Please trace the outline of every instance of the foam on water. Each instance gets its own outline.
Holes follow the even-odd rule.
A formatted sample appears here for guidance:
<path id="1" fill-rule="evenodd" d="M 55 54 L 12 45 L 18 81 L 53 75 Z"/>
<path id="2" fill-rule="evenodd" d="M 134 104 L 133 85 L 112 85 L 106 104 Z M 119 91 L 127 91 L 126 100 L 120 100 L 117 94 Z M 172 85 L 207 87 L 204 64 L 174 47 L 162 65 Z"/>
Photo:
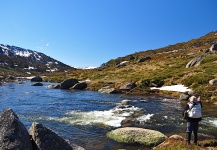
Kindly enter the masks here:
<path id="1" fill-rule="evenodd" d="M 137 118 L 138 121 L 142 122 L 146 122 L 146 121 L 151 119 L 151 117 L 155 114 L 146 114 L 148 115 L 144 115 Z"/>
<path id="2" fill-rule="evenodd" d="M 109 111 L 94 111 L 86 112 L 72 111 L 66 114 L 68 117 L 59 118 L 58 120 L 62 122 L 66 122 L 71 124 L 82 125 L 89 125 L 100 124 L 104 124 L 110 126 L 117 127 L 121 126 L 121 121 L 126 118 L 125 117 L 121 115 L 118 115 L 114 114 L 112 110 L 107 110 Z"/>
<path id="3" fill-rule="evenodd" d="M 49 120 L 54 120 L 67 123 L 74 125 L 89 125 L 102 124 L 114 127 L 118 127 L 121 126 L 121 121 L 125 119 L 135 113 L 135 111 L 138 111 L 142 109 L 133 106 L 129 108 L 115 108 L 110 110 L 102 111 L 92 111 L 88 112 L 76 111 L 71 111 L 65 114 L 66 116 L 61 118 L 51 117 L 50 116 Z M 143 116 L 140 118 L 139 119 L 144 121 L 150 119 L 151 116 L 153 116 L 153 114 L 149 114 L 145 116 Z"/>
<path id="4" fill-rule="evenodd" d="M 214 120 L 209 120 L 210 123 L 216 127 L 217 127 L 217 119 L 212 119 Z"/>

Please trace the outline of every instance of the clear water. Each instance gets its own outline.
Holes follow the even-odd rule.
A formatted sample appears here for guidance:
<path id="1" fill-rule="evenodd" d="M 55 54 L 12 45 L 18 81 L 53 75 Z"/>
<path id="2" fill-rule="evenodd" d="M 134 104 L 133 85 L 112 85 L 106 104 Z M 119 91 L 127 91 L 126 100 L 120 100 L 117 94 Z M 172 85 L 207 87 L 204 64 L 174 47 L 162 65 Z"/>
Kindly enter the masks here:
<path id="1" fill-rule="evenodd" d="M 0 88 L 0 109 L 1 113 L 5 108 L 12 108 L 24 125 L 29 129 L 33 121 L 34 122 L 38 122 L 51 129 L 57 133 L 65 139 L 66 139 L 89 150 L 127 149 L 131 150 L 144 149 L 150 149 L 144 147 L 141 145 L 134 145 L 118 143 L 106 137 L 106 133 L 119 127 L 122 120 L 129 116 L 139 120 L 141 127 L 160 131 L 167 135 L 177 134 L 184 135 L 186 123 L 182 118 L 182 111 L 185 103 L 180 103 L 177 99 L 169 97 L 164 97 L 157 95 L 138 95 L 104 94 L 92 91 L 87 91 L 51 89 L 47 88 L 47 86 L 53 83 L 43 83 L 45 86 L 31 86 L 32 82 L 27 82 L 22 84 L 10 83 L 3 84 Z M 204 105 L 203 110 L 203 121 L 201 122 L 199 131 L 202 136 L 213 138 L 217 138 L 216 132 L 217 130 L 217 114 L 215 113 L 216 107 L 212 106 L 212 107 Z M 116 108 L 121 102 L 121 100 L 131 100 L 130 103 L 133 107 L 124 109 Z"/>

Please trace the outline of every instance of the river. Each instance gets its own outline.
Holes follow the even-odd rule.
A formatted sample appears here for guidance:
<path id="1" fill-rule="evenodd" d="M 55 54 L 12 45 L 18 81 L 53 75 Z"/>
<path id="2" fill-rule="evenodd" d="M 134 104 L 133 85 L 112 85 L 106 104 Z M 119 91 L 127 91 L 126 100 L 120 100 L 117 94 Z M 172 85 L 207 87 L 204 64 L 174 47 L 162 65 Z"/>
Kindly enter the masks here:
<path id="1" fill-rule="evenodd" d="M 67 90 L 53 89 L 46 88 L 52 83 L 43 82 L 44 86 L 31 86 L 32 82 L 28 81 L 22 84 L 12 83 L 6 83 L 0 86 L 0 113 L 6 108 L 12 108 L 26 128 L 29 129 L 33 121 L 34 122 L 38 122 L 51 129 L 67 140 L 83 147 L 88 150 L 116 150 L 120 149 L 139 150 L 137 149 L 144 150 L 149 149 L 139 145 L 134 145 L 119 143 L 112 140 L 106 137 L 106 133 L 119 127 L 122 120 L 127 116 L 131 116 L 137 119 L 140 123 L 142 127 L 159 131 L 169 136 L 173 134 L 185 135 L 186 122 L 182 118 L 182 111 L 185 103 L 181 103 L 178 99 L 170 97 L 164 97 L 157 95 L 136 95 L 114 94 L 103 94 L 98 92 L 92 91 Z M 204 104 L 203 107 L 203 119 L 200 124 L 199 133 L 199 141 L 201 137 L 217 138 L 217 121 L 216 106 Z M 122 100 L 130 100 L 131 108 L 118 109 L 115 107 L 120 104 Z"/>

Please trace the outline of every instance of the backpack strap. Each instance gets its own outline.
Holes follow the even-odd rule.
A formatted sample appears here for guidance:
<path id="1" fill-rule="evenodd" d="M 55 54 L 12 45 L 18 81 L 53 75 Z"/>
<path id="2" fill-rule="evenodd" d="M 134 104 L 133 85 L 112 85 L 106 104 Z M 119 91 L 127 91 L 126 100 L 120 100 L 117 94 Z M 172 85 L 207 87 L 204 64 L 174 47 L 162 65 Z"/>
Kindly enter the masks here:
<path id="1" fill-rule="evenodd" d="M 193 103 L 191 107 L 190 106 L 188 110 L 187 111 L 187 112 L 191 111 L 191 109 L 197 104 Z M 189 106 L 189 103 L 188 104 Z"/>

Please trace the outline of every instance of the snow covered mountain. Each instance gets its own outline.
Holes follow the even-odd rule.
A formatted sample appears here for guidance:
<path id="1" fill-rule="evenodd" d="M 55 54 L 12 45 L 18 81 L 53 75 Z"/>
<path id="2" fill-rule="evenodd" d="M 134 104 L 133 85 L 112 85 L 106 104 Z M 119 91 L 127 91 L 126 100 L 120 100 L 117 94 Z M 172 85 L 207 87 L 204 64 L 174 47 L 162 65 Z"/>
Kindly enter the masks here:
<path id="1" fill-rule="evenodd" d="M 46 55 L 42 53 L 14 46 L 0 44 L 0 67 L 17 68 L 27 70 L 42 71 L 40 72 L 49 71 L 63 71 L 71 68 L 71 67 L 65 64 Z"/>

